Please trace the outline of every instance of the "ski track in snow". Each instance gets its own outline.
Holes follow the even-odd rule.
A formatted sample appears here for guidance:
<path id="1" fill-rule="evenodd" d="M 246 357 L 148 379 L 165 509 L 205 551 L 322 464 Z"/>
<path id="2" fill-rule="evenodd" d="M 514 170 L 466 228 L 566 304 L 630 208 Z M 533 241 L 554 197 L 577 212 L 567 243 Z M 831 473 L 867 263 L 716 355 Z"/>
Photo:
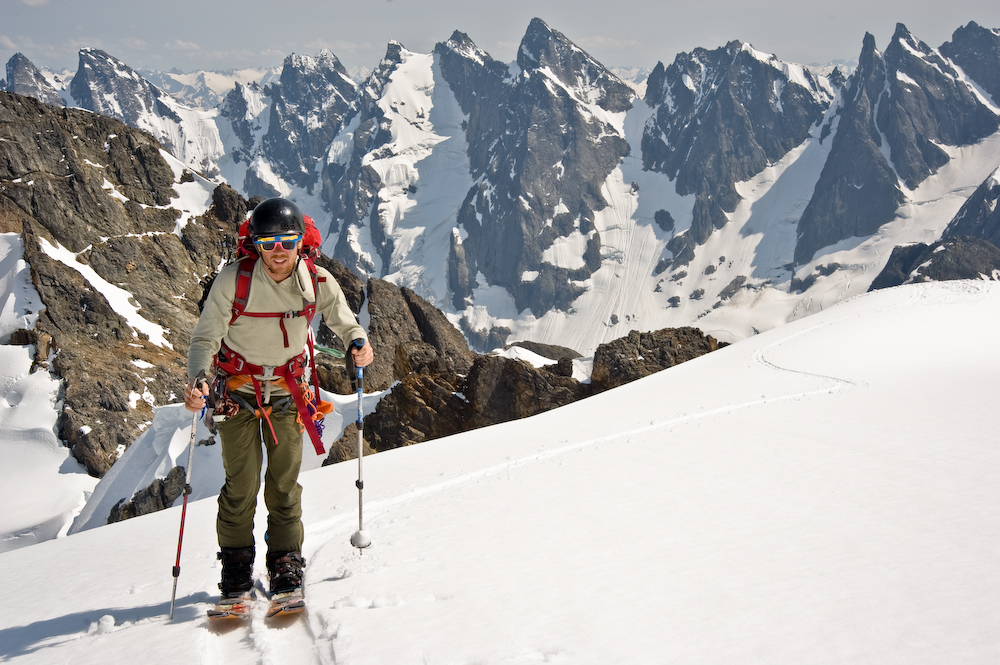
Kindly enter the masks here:
<path id="1" fill-rule="evenodd" d="M 398 519 L 406 519 L 398 508 L 450 489 L 498 476 L 518 468 L 550 460 L 579 450 L 628 441 L 635 436 L 658 430 L 664 430 L 768 404 L 801 400 L 812 396 L 866 388 L 865 382 L 784 366 L 769 357 L 794 340 L 814 334 L 845 320 L 868 316 L 870 312 L 845 312 L 844 316 L 826 319 L 762 347 L 752 354 L 752 364 L 772 371 L 794 374 L 826 383 L 818 388 L 779 395 L 772 395 L 694 413 L 688 412 L 671 419 L 625 430 L 542 451 L 479 469 L 433 484 L 421 487 L 387 498 L 365 504 L 366 525 L 376 527 L 392 513 Z M 264 603 L 259 603 L 250 629 L 252 642 L 261 654 L 263 663 L 286 662 L 291 653 L 296 653 L 295 662 L 337 663 L 337 645 L 340 625 L 333 613 L 348 608 L 376 609 L 402 603 L 401 599 L 382 596 L 371 599 L 348 595 L 335 603 L 333 609 L 313 609 L 297 622 L 277 632 L 263 623 Z M 308 527 L 306 542 L 316 543 L 307 558 L 313 566 L 325 560 L 321 553 L 328 543 L 339 543 L 354 526 L 355 515 L 349 514 L 314 523 Z M 988 291 L 987 283 L 955 283 L 950 304 L 974 303 L 984 298 Z M 307 587 L 341 580 L 350 575 L 350 566 L 364 565 L 369 573 L 381 567 L 374 556 L 366 560 L 353 552 L 341 557 L 341 576 L 308 583 Z M 916 289 L 902 305 L 918 305 L 927 290 Z M 302 639 L 311 644 L 311 650 L 301 646 Z"/>
<path id="2" fill-rule="evenodd" d="M 323 508 L 337 513 L 325 519 L 307 521 L 304 553 L 309 563 L 305 592 L 310 608 L 296 618 L 276 622 L 265 620 L 266 601 L 258 600 L 251 621 L 215 631 L 203 611 L 210 606 L 217 570 L 204 562 L 211 521 L 203 505 L 191 513 L 190 538 L 195 541 L 185 548 L 186 565 L 194 564 L 193 552 L 203 552 L 194 568 L 195 577 L 182 575 L 178 621 L 166 622 L 164 605 L 137 605 L 112 586 L 110 595 L 97 604 L 70 611 L 56 620 L 37 622 L 7 629 L 9 656 L 27 655 L 34 662 L 45 656 L 63 655 L 48 649 L 78 649 L 77 653 L 95 652 L 80 662 L 99 662 L 96 652 L 101 644 L 119 649 L 137 638 L 109 635 L 126 631 L 155 640 L 180 635 L 185 623 L 198 629 L 188 648 L 189 660 L 215 665 L 234 662 L 343 664 L 358 661 L 370 662 L 379 637 L 371 631 L 380 624 L 390 630 L 397 616 L 419 626 L 428 617 L 455 616 L 454 611 L 420 610 L 414 606 L 422 602 L 453 601 L 475 607 L 491 595 L 489 589 L 478 589 L 474 599 L 448 596 L 457 586 L 451 578 L 463 571 L 451 570 L 436 579 L 437 570 L 429 562 L 416 569 L 432 576 L 416 587 L 394 587 L 413 560 L 400 558 L 392 539 L 401 537 L 400 546 L 416 537 L 412 531 L 396 529 L 428 512 L 455 511 L 444 504 L 477 495 L 473 485 L 487 479 L 506 481 L 527 476 L 510 472 L 552 462 L 574 464 L 576 460 L 566 458 L 574 452 L 605 447 L 621 451 L 645 433 L 658 432 L 646 441 L 676 438 L 673 429 L 741 412 L 752 413 L 755 407 L 808 399 L 820 395 L 860 391 L 863 400 L 870 375 L 860 370 L 867 360 L 837 353 L 843 349 L 837 346 L 845 335 L 847 347 L 878 355 L 878 346 L 851 346 L 858 339 L 866 339 L 872 328 L 879 330 L 879 317 L 896 318 L 905 309 L 937 306 L 936 317 L 947 318 L 948 307 L 957 306 L 966 311 L 990 295 L 991 283 L 968 281 L 900 287 L 855 298 L 817 319 L 805 319 L 789 324 L 784 331 L 767 332 L 743 342 L 743 356 L 722 350 L 703 359 L 711 365 L 684 364 L 675 369 L 680 386 L 695 386 L 690 380 L 704 369 L 716 377 L 726 375 L 750 390 L 731 393 L 732 403 L 715 401 L 712 408 L 701 409 L 700 391 L 693 400 L 680 398 L 667 412 L 638 416 L 621 413 L 620 427 L 613 431 L 595 421 L 593 436 L 580 436 L 572 431 L 591 431 L 568 423 L 568 434 L 537 444 L 521 442 L 516 448 L 478 450 L 470 439 L 454 447 L 445 442 L 420 451 L 443 458 L 455 457 L 454 463 L 440 473 L 428 464 L 424 475 L 395 475 L 397 482 L 388 481 L 398 471 L 389 467 L 407 467 L 416 452 L 403 450 L 385 460 L 386 480 L 376 488 L 376 498 L 365 502 L 365 527 L 381 531 L 376 547 L 361 554 L 344 546 L 349 534 L 356 528 L 357 513 L 339 497 Z M 495 660 L 455 659 L 464 647 L 456 634 L 455 650 L 445 662 L 554 662 L 574 660 L 572 635 L 561 634 L 558 620 L 541 643 L 524 644 L 522 651 L 507 651 Z M 147 559 L 154 544 L 131 541 L 137 560 Z M 138 584 L 123 593 L 148 593 L 150 587 L 169 589 L 163 583 Z M 500 597 L 499 608 L 522 613 L 525 606 Z M 507 435 L 533 431 L 531 423 L 512 423 Z M 138 521 L 107 528 L 140 534 Z M 433 654 L 434 640 L 426 641 L 432 651 L 424 656 L 425 662 L 443 662 Z M 455 533 L 421 533 L 426 538 L 455 538 Z M 871 326 L 842 323 L 866 318 L 874 317 Z M 894 351 L 903 362 L 912 355 L 906 347 Z M 411 605 L 409 613 L 393 615 L 390 608 Z M 897 337 L 883 339 L 895 347 L 908 341 Z M 837 364 L 832 364 L 826 354 L 815 354 L 816 349 L 828 349 Z M 412 632 L 412 644 L 422 644 L 424 635 Z M 422 551 L 410 541 L 404 555 Z M 637 385 L 621 394 L 627 397 L 643 390 Z M 718 364 L 729 368 L 725 374 L 709 371 Z M 876 391 L 886 392 L 889 388 L 872 379 Z M 542 469 L 527 475 L 535 479 L 546 477 Z M 610 404 L 619 407 L 629 400 L 613 399 Z M 43 555 L 52 544 L 42 544 L 37 551 Z M 264 574 L 259 561 L 254 574 L 259 578 Z M 846 457 L 857 452 L 847 447 L 840 453 Z M 509 614 L 500 613 L 492 619 L 502 622 Z M 377 610 L 379 615 L 368 615 L 360 610 Z M 61 647 L 77 640 L 81 647 Z M 560 581 L 553 589 L 570 589 Z M 861 584 L 867 577 L 847 578 Z M 523 485 L 509 491 L 516 493 L 526 490 Z M 927 318 L 909 318 L 908 325 Z M 515 494 L 499 494 L 496 499 L 509 498 Z M 354 573 L 366 579 L 348 580 Z M 78 536 L 86 539 L 95 537 L 84 532 Z M 553 607 L 553 616 L 566 609 Z M 65 545 L 89 541 L 61 541 Z M 678 602 L 696 602 L 682 596 Z M 892 478 L 878 481 L 892 485 Z M 304 483 L 317 482 L 314 475 Z M 631 510 L 627 502 L 619 506 Z M 558 568 L 550 572 L 559 577 Z"/>

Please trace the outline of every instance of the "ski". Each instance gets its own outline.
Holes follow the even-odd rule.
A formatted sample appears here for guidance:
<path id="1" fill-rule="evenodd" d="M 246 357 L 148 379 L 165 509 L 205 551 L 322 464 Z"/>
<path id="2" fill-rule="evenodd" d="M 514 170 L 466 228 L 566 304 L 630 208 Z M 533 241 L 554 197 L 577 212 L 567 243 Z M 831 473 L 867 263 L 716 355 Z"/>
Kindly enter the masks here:
<path id="1" fill-rule="evenodd" d="M 231 598 L 223 598 L 216 604 L 214 608 L 208 610 L 207 614 L 210 621 L 240 621 L 249 619 L 252 613 L 253 601 L 253 594 L 248 590 L 239 596 Z"/>
<path id="2" fill-rule="evenodd" d="M 304 592 L 302 587 L 297 587 L 290 590 L 273 593 L 270 597 L 270 603 L 266 614 L 266 618 L 271 618 L 296 614 L 302 612 L 305 608 Z"/>

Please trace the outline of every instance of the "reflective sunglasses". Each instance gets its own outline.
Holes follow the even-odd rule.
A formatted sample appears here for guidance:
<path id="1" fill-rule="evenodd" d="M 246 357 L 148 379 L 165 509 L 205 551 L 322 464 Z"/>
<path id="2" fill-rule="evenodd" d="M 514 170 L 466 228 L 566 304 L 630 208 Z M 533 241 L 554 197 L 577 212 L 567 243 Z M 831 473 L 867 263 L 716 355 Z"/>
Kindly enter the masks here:
<path id="1" fill-rule="evenodd" d="M 254 238 L 254 244 L 262 251 L 269 252 L 274 250 L 276 246 L 279 242 L 284 250 L 294 250 L 303 236 L 296 234 L 293 235 L 287 235 L 264 237 Z"/>

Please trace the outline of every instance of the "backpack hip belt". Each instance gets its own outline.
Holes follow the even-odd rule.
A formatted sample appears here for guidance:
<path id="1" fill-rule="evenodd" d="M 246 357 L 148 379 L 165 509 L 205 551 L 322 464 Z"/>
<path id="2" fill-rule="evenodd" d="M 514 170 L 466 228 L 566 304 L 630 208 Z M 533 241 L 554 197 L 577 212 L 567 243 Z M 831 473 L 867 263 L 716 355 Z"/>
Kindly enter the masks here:
<path id="1" fill-rule="evenodd" d="M 309 363 L 309 353 L 305 351 L 279 366 L 265 366 L 249 363 L 242 355 L 228 347 L 223 339 L 217 358 L 217 369 L 231 375 L 248 375 L 252 381 L 259 408 L 259 416 L 266 420 L 276 444 L 278 443 L 269 415 L 270 408 L 265 407 L 266 400 L 262 392 L 261 380 L 269 382 L 266 388 L 269 397 L 270 389 L 269 377 L 284 379 L 299 414 L 299 420 L 303 424 L 318 455 L 326 454 L 312 414 L 317 412 L 316 405 L 312 405 L 306 400 L 305 393 L 309 386 L 304 379 L 305 370 Z M 315 395 L 318 401 L 318 391 Z"/>

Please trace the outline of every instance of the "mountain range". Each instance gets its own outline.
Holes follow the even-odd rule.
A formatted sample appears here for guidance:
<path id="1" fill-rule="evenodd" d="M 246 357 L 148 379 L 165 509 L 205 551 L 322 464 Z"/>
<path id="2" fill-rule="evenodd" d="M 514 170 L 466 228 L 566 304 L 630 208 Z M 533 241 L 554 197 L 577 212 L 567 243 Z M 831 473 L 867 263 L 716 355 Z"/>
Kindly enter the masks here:
<path id="1" fill-rule="evenodd" d="M 897 246 L 935 243 L 947 235 L 996 236 L 995 186 L 1000 159 L 1000 31 L 969 23 L 936 49 L 899 26 L 883 51 L 865 34 L 854 70 L 804 67 L 739 42 L 678 54 L 670 64 L 658 63 L 641 86 L 625 81 L 544 21 L 531 21 L 513 62 L 498 62 L 460 31 L 424 55 L 391 42 L 382 61 L 358 84 L 331 52 L 287 56 L 279 74 L 232 75 L 233 85 L 210 109 L 184 102 L 136 71 L 102 50 L 82 49 L 77 74 L 55 78 L 17 54 L 7 65 L 7 89 L 109 115 L 150 133 L 184 165 L 214 182 L 226 181 L 246 197 L 280 195 L 292 198 L 317 220 L 325 236 L 324 250 L 363 277 L 379 277 L 413 290 L 446 313 L 477 349 L 523 339 L 568 346 L 585 354 L 634 328 L 695 325 L 729 342 L 814 312 L 869 288 Z"/>
<path id="2" fill-rule="evenodd" d="M 17 357 L 10 376 L 47 371 L 60 380 L 52 432 L 7 432 L 28 442 L 39 437 L 71 452 L 93 477 L 101 477 L 153 420 L 154 409 L 176 401 L 190 332 L 212 277 L 231 255 L 226 244 L 256 197 L 278 194 L 295 199 L 323 229 L 323 251 L 355 310 L 380 349 L 368 388 L 382 391 L 399 382 L 372 439 L 385 449 L 537 412 L 619 383 L 626 365 L 677 355 L 657 345 L 701 338 L 708 350 L 775 328 L 873 288 L 930 280 L 998 278 L 1000 113 L 1000 33 L 970 23 L 935 50 L 900 26 L 884 53 L 866 36 L 856 68 L 813 71 L 734 41 L 713 50 L 695 49 L 651 70 L 641 86 L 605 67 L 539 19 L 530 23 L 514 62 L 498 63 L 460 31 L 425 55 L 391 42 L 383 60 L 359 83 L 331 52 L 289 56 L 279 72 L 196 75 L 184 102 L 104 51 L 83 49 L 77 74 L 52 74 L 19 55 L 9 61 L 0 107 L 0 341 Z M 593 356 L 593 370 L 611 374 L 583 389 L 569 364 L 535 375 L 473 358 L 467 349 L 490 350 L 515 342 L 562 359 Z M 338 366 L 319 362 L 320 382 L 331 392 L 346 392 Z M 208 109 L 191 103 L 210 83 L 223 100 Z M 321 327 L 320 344 L 338 343 Z M 624 339 L 606 359 L 601 351 Z M 647 334 L 668 327 L 681 334 Z"/>

